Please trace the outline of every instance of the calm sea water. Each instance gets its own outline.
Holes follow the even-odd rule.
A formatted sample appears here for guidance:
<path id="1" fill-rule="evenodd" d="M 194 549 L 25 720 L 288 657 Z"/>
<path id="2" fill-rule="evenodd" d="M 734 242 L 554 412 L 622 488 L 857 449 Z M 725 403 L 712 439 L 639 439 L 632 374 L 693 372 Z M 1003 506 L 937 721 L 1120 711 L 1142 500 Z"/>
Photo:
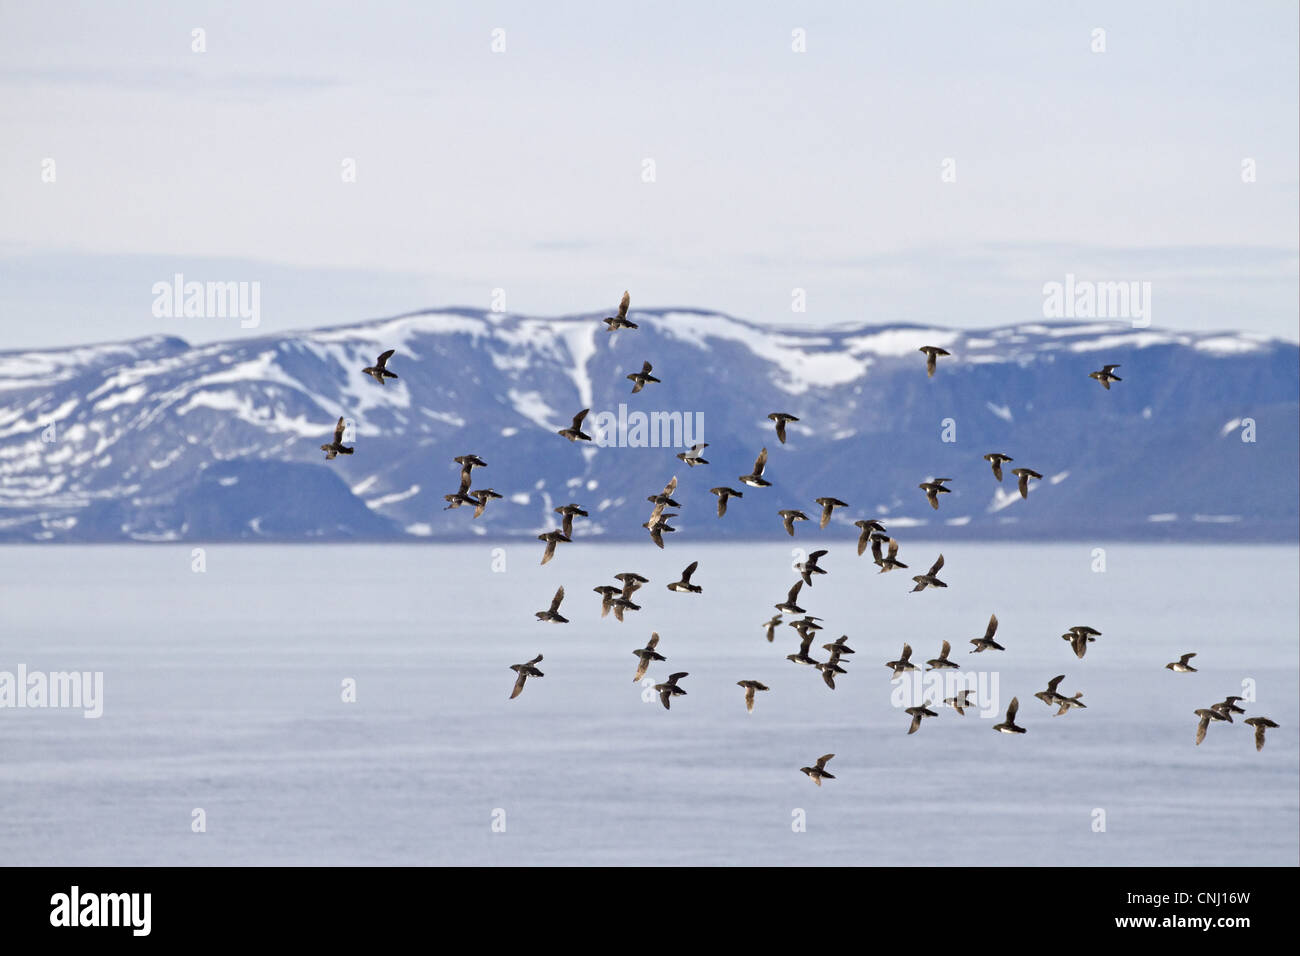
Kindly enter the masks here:
<path id="1" fill-rule="evenodd" d="M 5 597 L 0 615 L 0 671 L 103 671 L 104 716 L 85 720 L 77 710 L 0 709 L 0 861 L 9 864 L 873 864 L 1295 865 L 1300 852 L 1297 548 L 1105 544 L 1106 571 L 1094 571 L 1093 545 L 945 545 L 947 591 L 908 594 L 910 572 L 881 575 L 845 541 L 800 528 L 797 539 L 758 545 L 570 545 L 540 568 L 541 542 L 452 546 L 209 546 L 204 573 L 193 572 L 190 546 L 0 548 Z M 1025 736 L 993 734 L 994 719 L 944 709 L 910 737 L 885 666 L 908 640 L 922 662 L 946 639 L 963 671 L 996 680 L 1001 705 L 1018 694 Z M 768 645 L 759 626 L 793 582 L 791 547 L 828 548 L 824 575 L 799 603 L 824 619 L 826 640 L 845 633 L 857 651 L 832 693 L 814 670 L 785 661 L 798 639 L 788 626 Z M 1193 712 L 1245 687 L 1257 698 L 1245 707 L 1280 723 L 1257 754 L 1249 727 L 1217 723 L 1197 748 Z M 633 681 L 634 656 L 655 629 L 668 660 L 649 673 L 690 672 L 670 713 Z M 650 576 L 638 613 L 601 620 L 595 587 L 625 569 Z M 1066 694 L 1082 689 L 1087 708 L 1060 717 L 1031 696 L 1060 672 Z M 512 702 L 510 665 L 540 653 L 544 674 Z M 1058 635 L 1078 623 L 1104 632 L 1081 661 Z M 995 611 L 1006 653 L 966 653 Z M 559 583 L 566 585 L 568 626 L 535 622 Z M 798 769 L 830 751 L 836 779 L 817 789 Z M 679 595 L 664 589 L 692 559 L 703 595 Z M 930 565 L 940 546 L 905 541 L 900 557 L 918 570 Z M 745 677 L 770 685 L 750 716 L 735 681 Z M 1176 675 L 1162 665 L 1191 650 L 1200 673 Z M 207 832 L 192 832 L 194 809 L 204 810 Z M 347 679 L 356 681 L 356 703 L 341 700 Z"/>

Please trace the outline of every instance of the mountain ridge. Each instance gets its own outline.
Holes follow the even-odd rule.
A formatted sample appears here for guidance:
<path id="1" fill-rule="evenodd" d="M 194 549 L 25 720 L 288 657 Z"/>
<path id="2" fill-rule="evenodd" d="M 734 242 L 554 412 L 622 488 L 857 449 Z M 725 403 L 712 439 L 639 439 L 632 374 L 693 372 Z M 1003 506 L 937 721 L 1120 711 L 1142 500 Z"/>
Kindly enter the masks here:
<path id="1" fill-rule="evenodd" d="M 1297 538 L 1296 472 L 1300 455 L 1300 346 L 1246 331 L 1184 332 L 1092 320 L 1049 320 L 967 330 L 914 323 L 842 323 L 822 328 L 767 326 L 701 308 L 632 309 L 638 329 L 608 334 L 600 321 L 608 312 L 541 318 L 452 306 L 333 326 L 194 345 L 168 333 L 85 346 L 0 352 L 0 541 L 424 541 L 527 537 L 559 525 L 553 507 L 575 500 L 592 513 L 575 524 L 576 538 L 636 539 L 651 507 L 644 500 L 677 474 L 683 506 L 667 543 L 784 535 L 776 510 L 801 507 L 815 519 L 813 498 L 826 494 L 848 501 L 825 531 L 802 524 L 791 546 L 856 533 L 851 521 L 874 516 L 899 537 L 1283 541 Z M 710 465 L 690 469 L 662 447 L 572 445 L 553 433 L 585 406 L 616 419 L 624 411 L 700 423 Z M 443 495 L 457 490 L 458 468 L 450 459 L 471 451 L 488 460 L 473 482 L 505 494 L 474 521 L 470 509 L 443 511 Z M 736 484 L 766 445 L 773 489 L 750 489 L 718 520 L 709 486 Z M 1022 501 L 1009 474 L 1000 486 L 980 456 L 995 449 L 1044 474 Z M 353 426 L 358 452 L 326 463 L 317 448 L 342 414 Z M 388 347 L 399 379 L 381 387 L 359 371 Z M 937 474 L 956 478 L 936 513 L 915 485 Z M 625 377 L 646 359 L 663 381 L 633 396 Z M 772 410 L 800 416 L 782 447 L 765 415 Z M 1086 373 L 1116 363 L 1123 380 L 1107 392 Z M 920 343 L 952 350 L 927 379 Z"/>

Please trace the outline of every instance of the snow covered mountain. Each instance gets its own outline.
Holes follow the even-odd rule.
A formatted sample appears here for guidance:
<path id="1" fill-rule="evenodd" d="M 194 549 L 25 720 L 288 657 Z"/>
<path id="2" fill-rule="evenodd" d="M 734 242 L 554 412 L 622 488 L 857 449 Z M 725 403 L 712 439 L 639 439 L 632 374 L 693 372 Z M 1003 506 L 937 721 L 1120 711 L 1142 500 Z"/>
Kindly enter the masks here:
<path id="1" fill-rule="evenodd" d="M 625 538 L 645 534 L 646 498 L 679 476 L 678 540 L 783 535 L 777 509 L 801 508 L 815 520 L 798 528 L 796 540 L 817 541 L 815 497 L 830 495 L 849 502 L 831 521 L 851 541 L 854 519 L 876 516 L 901 537 L 1297 540 L 1300 425 L 1300 351 L 1295 344 L 1244 333 L 1190 334 L 1107 323 L 1035 323 L 976 331 L 902 325 L 779 330 L 693 309 L 632 311 L 639 330 L 607 334 L 597 315 L 539 319 L 454 308 L 319 330 L 194 346 L 170 336 L 60 350 L 0 353 L 0 541 L 439 540 L 536 534 L 559 524 L 554 506 L 576 501 L 592 514 L 576 523 L 575 535 Z M 487 460 L 473 482 L 506 495 L 475 521 L 469 508 L 445 511 L 443 496 L 458 487 L 457 455 L 471 452 Z M 999 485 L 981 455 L 998 450 L 1045 476 L 1022 501 L 1010 475 Z M 582 408 L 592 408 L 586 429 L 622 420 L 601 443 L 570 443 L 555 434 Z M 319 450 L 342 414 L 357 453 L 326 462 Z M 766 445 L 771 489 L 748 489 L 736 482 Z M 359 371 L 390 347 L 398 379 L 381 386 Z M 952 477 L 952 491 L 934 512 L 916 484 L 933 476 Z M 626 377 L 646 359 L 662 381 L 634 395 Z M 708 442 L 706 466 L 689 468 L 673 456 L 693 441 Z M 720 521 L 709 488 L 719 484 L 743 489 Z M 765 415 L 776 410 L 799 416 L 783 446 Z M 1087 374 L 1105 364 L 1120 364 L 1121 382 L 1107 392 Z M 927 379 L 922 344 L 952 352 Z"/>

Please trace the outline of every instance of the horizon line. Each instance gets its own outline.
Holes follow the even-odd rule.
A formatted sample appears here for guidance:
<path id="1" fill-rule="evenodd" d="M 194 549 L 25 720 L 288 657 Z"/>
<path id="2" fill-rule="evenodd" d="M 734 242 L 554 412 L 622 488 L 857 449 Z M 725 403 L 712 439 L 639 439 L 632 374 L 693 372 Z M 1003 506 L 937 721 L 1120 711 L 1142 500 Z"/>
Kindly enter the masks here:
<path id="1" fill-rule="evenodd" d="M 908 321 L 862 322 L 843 321 L 819 325 L 806 324 L 784 325 L 734 315 L 708 307 L 680 306 L 656 306 L 629 310 L 629 316 L 642 315 L 661 319 L 671 313 L 682 313 L 734 322 L 763 332 L 799 336 L 891 329 L 928 329 L 972 335 L 979 333 L 1039 326 L 1053 328 L 1105 325 L 1112 326 L 1115 333 L 1160 333 L 1197 339 L 1226 335 L 1239 335 L 1256 341 L 1300 347 L 1300 328 L 1296 339 L 1238 327 L 1228 327 L 1199 331 L 1161 325 L 1133 326 L 1130 320 L 1119 318 L 1044 318 L 979 326 L 964 326 Z M 334 332 L 408 319 L 453 315 L 490 321 L 594 322 L 598 325 L 603 312 L 616 309 L 546 315 L 507 311 L 460 304 L 448 304 L 327 324 L 258 333 L 242 337 L 238 335 L 196 343 L 176 332 L 158 331 L 129 337 L 32 348 L 0 349 L 0 356 L 39 354 L 170 339 L 177 340 L 190 349 L 219 346 L 273 338 L 290 339 L 323 332 Z M 181 318 L 173 321 L 206 321 L 210 318 Z"/>

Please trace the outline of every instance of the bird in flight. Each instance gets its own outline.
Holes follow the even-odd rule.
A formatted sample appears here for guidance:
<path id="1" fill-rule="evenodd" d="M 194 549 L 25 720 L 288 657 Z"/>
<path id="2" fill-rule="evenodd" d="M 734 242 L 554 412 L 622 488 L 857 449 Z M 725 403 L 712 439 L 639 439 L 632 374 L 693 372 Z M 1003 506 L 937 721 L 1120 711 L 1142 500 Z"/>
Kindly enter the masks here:
<path id="1" fill-rule="evenodd" d="M 823 680 L 831 690 L 835 690 L 835 675 L 848 673 L 839 663 L 842 650 L 838 645 L 832 643 L 824 646 L 831 648 L 829 660 L 822 662 L 817 662 L 813 665 L 822 673 Z"/>
<path id="2" fill-rule="evenodd" d="M 1198 724 L 1195 737 L 1195 742 L 1198 746 L 1203 742 L 1209 725 L 1211 721 L 1231 721 L 1230 717 L 1213 708 L 1207 709 L 1195 709 L 1194 714 L 1200 718 Z"/>
<path id="3" fill-rule="evenodd" d="M 535 665 L 543 660 L 543 655 L 539 654 L 530 661 L 520 664 L 511 665 L 511 669 L 518 674 L 509 699 L 515 699 L 522 691 L 528 677 L 543 677 L 544 675 Z"/>
<path id="4" fill-rule="evenodd" d="M 768 691 L 769 687 L 756 680 L 742 680 L 737 682 L 737 685 L 745 689 L 745 701 L 747 712 L 751 713 L 753 712 L 755 696 L 755 691 Z"/>
<path id="5" fill-rule="evenodd" d="M 640 372 L 631 373 L 624 377 L 634 382 L 632 390 L 633 395 L 640 392 L 647 383 L 661 383 L 660 379 L 652 375 L 652 364 L 648 361 L 644 361 L 643 366 Z"/>
<path id="6" fill-rule="evenodd" d="M 1012 474 L 1018 477 L 1018 489 L 1022 498 L 1028 498 L 1029 488 L 1028 483 L 1030 479 L 1042 480 L 1043 476 L 1039 473 L 1031 469 L 1025 468 L 1012 469 Z"/>
<path id="7" fill-rule="evenodd" d="M 325 460 L 333 460 L 338 454 L 349 455 L 354 454 L 355 448 L 342 445 L 345 422 L 344 417 L 339 417 L 334 429 L 332 442 L 320 445 L 320 449 L 325 453 Z"/>
<path id="8" fill-rule="evenodd" d="M 668 659 L 656 651 L 660 638 L 657 632 L 653 632 L 646 646 L 632 652 L 638 657 L 639 661 L 633 682 L 638 682 L 643 678 L 651 662 L 656 661 L 664 661 Z"/>
<path id="9" fill-rule="evenodd" d="M 837 655 L 852 655 L 856 653 L 854 649 L 847 645 L 848 635 L 842 635 L 841 637 L 830 643 L 822 645 L 823 649 Z"/>
<path id="10" fill-rule="evenodd" d="M 977 706 L 977 702 L 969 699 L 970 695 L 975 692 L 973 689 L 963 689 L 957 693 L 955 697 L 945 699 L 944 704 L 953 708 L 960 715 L 964 716 L 966 707 L 973 707 Z"/>
<path id="11" fill-rule="evenodd" d="M 999 732 L 1013 734 L 1022 734 L 1027 732 L 1025 728 L 1021 727 L 1015 723 L 1015 717 L 1018 710 L 1018 698 L 1013 697 L 1006 713 L 1006 717 L 1005 722 L 994 725 L 993 729 Z"/>
<path id="12" fill-rule="evenodd" d="M 470 474 L 475 467 L 486 467 L 487 463 L 477 455 L 473 454 L 468 454 L 455 457 L 454 462 L 461 465 L 462 469 L 462 473 L 466 475 Z"/>
<path id="13" fill-rule="evenodd" d="M 951 478 L 936 478 L 931 481 L 921 483 L 918 487 L 924 491 L 933 509 L 938 510 L 939 506 L 938 499 L 938 494 L 951 493 L 951 489 L 944 487 L 944 483 L 951 481 Z"/>
<path id="14" fill-rule="evenodd" d="M 926 354 L 926 367 L 928 377 L 933 377 L 936 369 L 937 358 L 941 356 L 950 356 L 949 352 L 941 348 L 932 346 L 922 346 L 917 350 Z"/>
<path id="15" fill-rule="evenodd" d="M 896 539 L 878 533 L 872 535 L 872 546 L 873 560 L 880 568 L 880 574 L 896 569 L 907 569 L 909 566 L 897 560 L 897 555 L 899 544 Z M 881 545 L 886 541 L 888 545 L 888 553 L 882 556 L 881 551 Z"/>
<path id="16" fill-rule="evenodd" d="M 571 538 L 573 529 L 573 520 L 575 516 L 588 517 L 589 513 L 576 504 L 570 503 L 553 509 L 554 512 L 562 516 L 562 522 L 561 533 L 566 538 Z"/>
<path id="17" fill-rule="evenodd" d="M 1089 373 L 1089 377 L 1100 382 L 1105 389 L 1109 391 L 1111 382 L 1115 382 L 1122 381 L 1122 379 L 1113 374 L 1113 370 L 1120 367 L 1117 363 L 1112 365 L 1104 365 L 1101 370 Z"/>
<path id="18" fill-rule="evenodd" d="M 983 455 L 983 459 L 990 462 L 993 474 L 997 481 L 1001 482 L 1003 479 L 1002 464 L 1013 461 L 1014 459 L 1004 454 L 995 452 Z"/>
<path id="19" fill-rule="evenodd" d="M 677 529 L 668 524 L 668 520 L 678 515 L 674 513 L 656 512 L 649 521 L 643 523 L 642 527 L 647 528 L 651 539 L 659 549 L 664 549 L 663 534 L 675 532 Z"/>
<path id="20" fill-rule="evenodd" d="M 686 691 L 678 686 L 678 681 L 690 675 L 686 672 L 679 672 L 670 675 L 667 682 L 654 685 L 654 690 L 658 692 L 662 703 L 665 709 L 670 709 L 670 699 L 675 696 L 687 695 Z"/>
<path id="21" fill-rule="evenodd" d="M 546 565 L 554 556 L 557 544 L 563 542 L 567 543 L 572 540 L 561 531 L 555 530 L 537 535 L 538 539 L 546 542 L 546 547 L 540 565 Z"/>
<path id="22" fill-rule="evenodd" d="M 652 519 L 663 512 L 664 507 L 680 507 L 680 503 L 672 498 L 677 486 L 677 479 L 675 475 L 665 486 L 662 492 L 656 495 L 647 496 L 646 500 L 650 502 L 656 506 Z"/>
<path id="23" fill-rule="evenodd" d="M 681 460 L 690 467 L 709 464 L 708 460 L 704 459 L 701 455 L 701 451 L 708 446 L 708 443 L 700 443 L 692 446 L 689 450 L 678 453 L 676 457 Z"/>
<path id="24" fill-rule="evenodd" d="M 614 600 L 616 596 L 620 594 L 620 588 L 608 585 L 603 585 L 592 588 L 594 592 L 602 595 L 601 616 L 604 619 L 614 607 Z"/>
<path id="25" fill-rule="evenodd" d="M 1226 718 L 1229 723 L 1233 722 L 1232 719 L 1232 714 L 1244 714 L 1245 710 L 1236 705 L 1236 701 L 1245 699 L 1239 696 L 1230 696 L 1218 703 L 1211 705 L 1211 709 L 1217 711 Z"/>
<path id="26" fill-rule="evenodd" d="M 702 586 L 692 584 L 690 580 L 692 575 L 698 567 L 698 561 L 694 561 L 683 570 L 680 580 L 666 585 L 667 589 L 675 592 L 686 593 L 702 593 Z"/>
<path id="27" fill-rule="evenodd" d="M 622 583 L 622 589 L 620 595 L 611 598 L 610 603 L 614 611 L 616 620 L 622 623 L 624 611 L 638 611 L 642 607 L 631 600 L 632 594 L 649 581 L 647 578 L 635 572 L 623 572 L 613 576 Z"/>
<path id="28" fill-rule="evenodd" d="M 987 650 L 1005 651 L 1005 648 L 993 639 L 999 624 L 996 614 L 992 614 L 989 620 L 984 637 L 970 640 L 975 649 L 971 653 L 978 653 Z"/>
<path id="29" fill-rule="evenodd" d="M 1065 675 L 1061 674 L 1056 676 L 1049 681 L 1045 690 L 1035 693 L 1035 697 L 1041 700 L 1048 706 L 1060 706 L 1061 696 L 1057 690 L 1058 685 L 1064 680 Z"/>
<path id="30" fill-rule="evenodd" d="M 779 440 L 782 444 L 786 443 L 786 424 L 792 422 L 797 422 L 801 419 L 787 413 L 781 412 L 769 413 L 767 417 L 775 423 L 776 434 Z"/>
<path id="31" fill-rule="evenodd" d="M 397 375 L 386 368 L 386 364 L 389 359 L 394 353 L 396 349 L 389 349 L 379 355 L 374 365 L 362 369 L 363 373 L 371 376 L 383 386 L 385 378 L 398 379 Z"/>
<path id="32" fill-rule="evenodd" d="M 1076 656 L 1081 659 L 1085 656 L 1088 643 L 1095 642 L 1097 636 L 1101 635 L 1100 631 L 1088 626 L 1074 626 L 1061 636 L 1063 640 L 1069 642 Z"/>
<path id="33" fill-rule="evenodd" d="M 820 668 L 821 663 L 810 657 L 809 651 L 816 632 L 816 628 L 810 627 L 799 629 L 796 622 L 791 622 L 791 626 L 799 630 L 801 637 L 800 650 L 796 653 L 787 655 L 786 659 L 798 664 L 808 665 Z"/>
<path id="34" fill-rule="evenodd" d="M 907 732 L 909 735 L 914 733 L 919 729 L 923 718 L 937 716 L 937 712 L 928 709 L 930 705 L 927 703 L 926 705 L 916 706 L 907 708 L 905 712 L 913 718 Z"/>
<path id="35" fill-rule="evenodd" d="M 803 586 L 803 581 L 799 580 L 790 588 L 786 600 L 782 603 L 774 605 L 775 609 L 784 613 L 799 614 L 804 613 L 805 609 L 798 606 L 796 602 L 800 590 Z"/>
<path id="36" fill-rule="evenodd" d="M 490 488 L 477 489 L 477 497 L 475 501 L 475 509 L 473 517 L 478 518 L 483 514 L 490 500 L 503 498 L 503 495 Z"/>
<path id="37" fill-rule="evenodd" d="M 793 537 L 794 535 L 794 521 L 805 521 L 809 519 L 803 512 L 793 509 L 785 509 L 778 512 L 778 513 L 788 534 Z"/>
<path id="38" fill-rule="evenodd" d="M 919 669 L 909 661 L 912 651 L 910 644 L 904 643 L 901 655 L 897 660 L 888 662 L 884 665 L 892 669 L 892 678 L 897 678 L 907 671 L 911 671 Z"/>
<path id="39" fill-rule="evenodd" d="M 762 477 L 767 461 L 767 449 L 764 447 L 760 452 L 755 462 L 753 472 L 748 475 L 739 476 L 738 480 L 747 485 L 754 487 L 768 487 L 772 484 Z"/>
<path id="40" fill-rule="evenodd" d="M 927 661 L 927 671 L 951 668 L 954 669 L 959 666 L 949 660 L 949 655 L 951 648 L 950 641 L 944 640 L 941 647 L 941 651 L 938 657 Z"/>
<path id="41" fill-rule="evenodd" d="M 717 508 L 717 514 L 720 519 L 725 515 L 729 498 L 734 497 L 739 498 L 743 498 L 743 493 L 725 486 L 721 486 L 710 489 L 710 493 L 714 494 L 718 497 Z"/>
<path id="42" fill-rule="evenodd" d="M 1069 697 L 1062 695 L 1058 695 L 1059 710 L 1057 711 L 1056 716 L 1060 716 L 1068 713 L 1071 708 L 1085 708 L 1088 706 L 1081 701 L 1084 692 L 1080 691 Z"/>
<path id="43" fill-rule="evenodd" d="M 880 522 L 874 519 L 863 519 L 854 522 L 854 526 L 860 528 L 860 534 L 857 546 L 857 552 L 860 557 L 865 552 L 874 533 L 885 534 L 885 528 Z"/>
<path id="44" fill-rule="evenodd" d="M 936 561 L 931 567 L 928 572 L 922 575 L 917 575 L 912 578 L 916 585 L 911 592 L 921 591 L 929 587 L 946 588 L 947 584 L 936 577 L 937 573 L 944 565 L 944 558 L 941 553 Z"/>
<path id="45" fill-rule="evenodd" d="M 630 304 L 630 294 L 626 290 L 620 302 L 617 315 L 605 318 L 603 322 L 607 325 L 607 332 L 614 332 L 620 329 L 636 329 L 640 327 L 628 319 L 627 314 Z"/>
<path id="46" fill-rule="evenodd" d="M 476 509 L 476 517 L 486 505 L 486 500 L 482 500 L 469 493 L 471 468 L 467 466 L 461 469 L 459 487 L 457 491 L 443 496 L 449 503 L 443 510 L 458 508 L 464 505 L 474 505 Z M 489 493 L 492 489 L 486 489 Z"/>
<path id="47" fill-rule="evenodd" d="M 813 767 L 801 767 L 801 771 L 810 777 L 816 785 L 821 786 L 824 779 L 835 779 L 834 775 L 825 770 L 825 766 L 836 755 L 831 753 L 820 756 Z"/>
<path id="48" fill-rule="evenodd" d="M 1255 727 L 1255 743 L 1257 751 L 1262 750 L 1265 742 L 1265 732 L 1267 728 L 1277 728 L 1279 725 L 1270 719 L 1265 717 L 1253 717 L 1244 721 L 1245 724 Z"/>
<path id="49" fill-rule="evenodd" d="M 796 565 L 796 569 L 800 574 L 804 583 L 811 587 L 813 575 L 823 575 L 829 573 L 818 565 L 820 558 L 829 552 L 825 550 L 819 550 L 810 554 L 805 561 Z"/>
<path id="50" fill-rule="evenodd" d="M 534 613 L 539 622 L 568 623 L 568 619 L 559 614 L 559 608 L 565 596 L 565 589 L 561 585 L 556 592 L 548 609 Z"/>
<path id="51" fill-rule="evenodd" d="M 583 421 L 591 409 L 583 409 L 573 417 L 571 426 L 557 431 L 558 434 L 572 442 L 580 440 L 585 441 L 591 441 L 592 437 L 584 432 L 581 427 Z"/>
<path id="52" fill-rule="evenodd" d="M 835 507 L 847 507 L 847 503 L 832 497 L 820 497 L 814 500 L 818 504 L 822 506 L 822 512 L 819 524 L 819 527 L 824 529 L 827 525 Z"/>

